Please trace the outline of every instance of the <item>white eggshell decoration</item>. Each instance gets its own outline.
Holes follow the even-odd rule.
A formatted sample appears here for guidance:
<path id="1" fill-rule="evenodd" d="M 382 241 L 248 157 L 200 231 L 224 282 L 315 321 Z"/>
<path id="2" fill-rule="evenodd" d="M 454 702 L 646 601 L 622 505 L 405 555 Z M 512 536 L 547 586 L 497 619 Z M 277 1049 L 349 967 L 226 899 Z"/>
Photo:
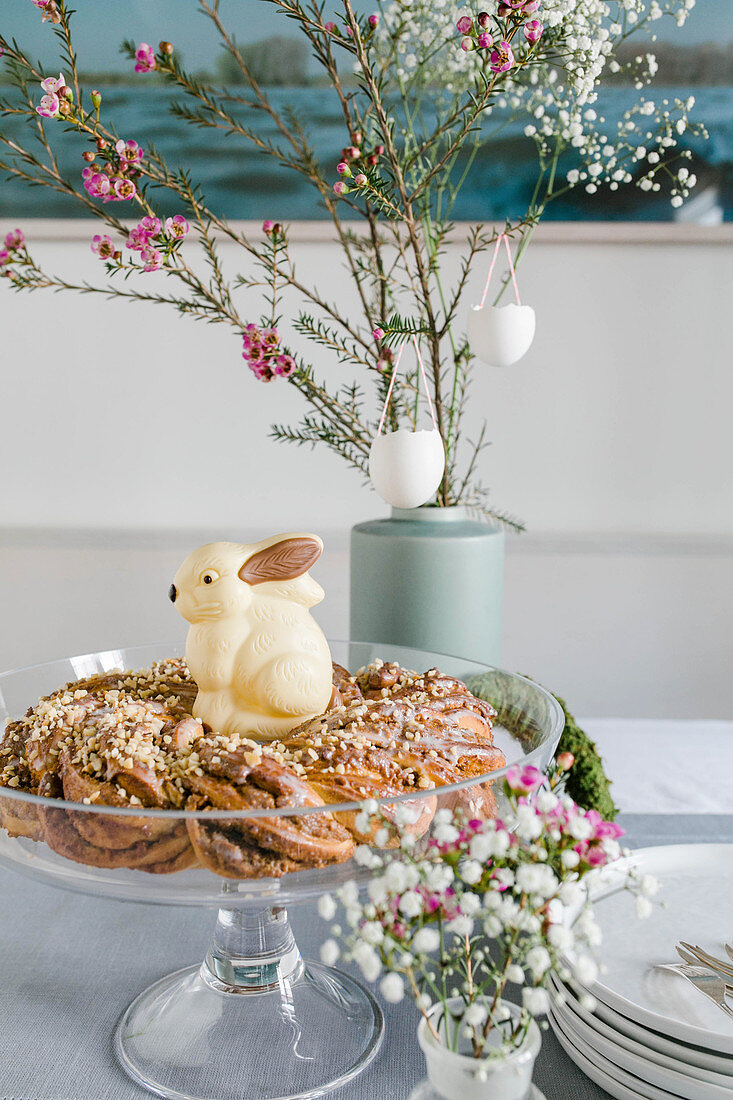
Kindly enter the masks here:
<path id="1" fill-rule="evenodd" d="M 390 433 L 377 435 L 372 444 L 369 459 L 369 473 L 374 488 L 384 501 L 398 508 L 407 509 L 419 507 L 431 499 L 441 482 L 445 467 L 445 450 L 440 434 L 437 430 L 412 431 L 409 427 Z"/>
<path id="2" fill-rule="evenodd" d="M 529 349 L 534 338 L 536 322 L 534 310 L 528 306 L 510 303 L 502 306 L 472 306 L 468 314 L 467 333 L 469 345 L 474 355 L 489 366 L 502 367 L 509 366 L 520 360 Z"/>

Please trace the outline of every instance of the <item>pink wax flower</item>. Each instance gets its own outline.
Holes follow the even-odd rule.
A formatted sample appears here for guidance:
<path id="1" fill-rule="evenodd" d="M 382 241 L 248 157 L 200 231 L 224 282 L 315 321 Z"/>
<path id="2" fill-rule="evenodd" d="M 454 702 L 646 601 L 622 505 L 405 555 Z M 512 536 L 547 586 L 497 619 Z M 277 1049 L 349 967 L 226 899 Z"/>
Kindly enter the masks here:
<path id="1" fill-rule="evenodd" d="M 154 51 L 150 45 L 146 43 L 141 43 L 138 47 L 135 54 L 136 62 L 134 71 L 138 73 L 148 73 L 154 71 L 157 67 Z"/>
<path id="2" fill-rule="evenodd" d="M 379 25 L 380 17 L 378 13 L 373 13 L 368 17 L 368 22 L 371 27 L 375 28 Z"/>
<path id="3" fill-rule="evenodd" d="M 354 182 L 358 187 L 362 187 L 366 186 L 367 182 L 367 176 L 363 173 L 358 173 L 354 178 Z"/>
<path id="4" fill-rule="evenodd" d="M 273 233 L 275 223 L 271 220 L 265 220 L 262 226 L 262 230 L 264 234 L 269 236 Z"/>
<path id="5" fill-rule="evenodd" d="M 23 247 L 25 243 L 25 238 L 23 232 L 19 229 L 17 229 L 8 233 L 5 238 L 5 247 L 10 251 L 15 251 Z"/>
<path id="6" fill-rule="evenodd" d="M 526 0 L 525 4 L 523 9 L 525 14 L 532 14 L 540 8 L 541 4 L 541 0 Z"/>
<path id="7" fill-rule="evenodd" d="M 5 249 L 0 250 L 0 267 L 4 267 L 8 265 L 11 261 L 11 257 L 9 251 Z"/>
<path id="8" fill-rule="evenodd" d="M 541 21 L 535 19 L 524 24 L 523 31 L 525 37 L 528 42 L 532 44 L 536 43 L 541 37 L 545 27 Z"/>
<path id="9" fill-rule="evenodd" d="M 121 170 L 125 171 L 131 168 L 137 167 L 143 159 L 143 151 L 139 144 L 133 140 L 129 140 L 125 141 L 121 139 L 116 143 L 115 148 L 120 159 L 121 163 Z"/>
<path id="10" fill-rule="evenodd" d="M 325 23 L 324 28 L 327 32 L 331 34 L 335 33 L 336 29 L 336 24 L 331 21 Z"/>
<path id="11" fill-rule="evenodd" d="M 60 95 L 63 89 L 66 88 L 66 82 L 64 76 L 60 73 L 58 78 L 46 78 L 40 82 L 43 89 L 47 94 L 55 94 Z"/>
<path id="12" fill-rule="evenodd" d="M 489 27 L 491 20 L 490 15 L 486 12 L 482 10 L 477 17 L 477 22 L 480 28 L 485 30 Z"/>
<path id="13" fill-rule="evenodd" d="M 524 8 L 526 0 L 503 0 L 510 9 L 517 10 Z"/>
<path id="14" fill-rule="evenodd" d="M 348 194 L 350 190 L 347 186 L 343 181 L 337 181 L 333 186 L 333 190 L 335 194 L 339 195 Z"/>
<path id="15" fill-rule="evenodd" d="M 470 37 L 464 37 L 461 42 L 461 49 L 465 52 L 471 52 L 474 48 L 474 40 Z"/>
<path id="16" fill-rule="evenodd" d="M 502 40 L 492 52 L 490 56 L 490 66 L 493 71 L 498 73 L 508 71 L 514 64 L 514 57 L 513 52 L 509 43 Z"/>
<path id="17" fill-rule="evenodd" d="M 112 182 L 113 186 L 114 196 L 111 195 L 107 198 L 122 201 L 132 200 L 137 193 L 137 188 L 135 184 L 132 180 L 120 177 L 115 177 Z"/>
<path id="18" fill-rule="evenodd" d="M 352 175 L 351 169 L 348 164 L 344 161 L 337 163 L 336 169 L 339 174 L 348 177 Z"/>
<path id="19" fill-rule="evenodd" d="M 472 18 L 466 15 L 459 18 L 456 24 L 457 29 L 462 35 L 466 35 L 471 31 L 473 24 Z"/>
<path id="20" fill-rule="evenodd" d="M 39 104 L 36 108 L 37 113 L 42 117 L 53 119 L 58 119 L 60 116 L 60 103 L 58 95 L 54 93 L 49 93 L 42 97 Z"/>
<path id="21" fill-rule="evenodd" d="M 381 341 L 385 335 L 385 331 L 381 327 L 377 326 L 372 330 L 372 335 L 375 341 Z"/>
<path id="22" fill-rule="evenodd" d="M 528 794 L 538 789 L 544 781 L 544 775 L 540 770 L 531 765 L 523 767 L 517 766 L 512 767 L 508 772 L 506 779 L 507 783 L 511 789 L 517 793 Z"/>
<path id="23" fill-rule="evenodd" d="M 158 249 L 147 247 L 141 253 L 141 259 L 144 263 L 143 271 L 148 272 L 152 272 L 160 269 L 163 264 L 163 255 Z"/>
<path id="24" fill-rule="evenodd" d="M 493 39 L 491 34 L 487 32 L 483 32 L 478 35 L 477 42 L 480 49 L 487 49 L 493 47 Z"/>
<path id="25" fill-rule="evenodd" d="M 277 356 L 272 367 L 273 373 L 280 377 L 288 378 L 293 374 L 296 368 L 294 359 L 289 354 L 282 354 Z"/>
<path id="26" fill-rule="evenodd" d="M 92 240 L 91 246 L 91 250 L 101 258 L 104 259 L 111 258 L 114 254 L 115 249 L 111 238 L 107 235 L 95 235 Z"/>
<path id="27" fill-rule="evenodd" d="M 94 172 L 90 169 L 84 169 L 82 173 L 84 180 L 84 187 L 90 196 L 96 198 L 105 198 L 110 195 L 111 189 L 111 184 L 109 178 L 102 173 Z"/>
<path id="28" fill-rule="evenodd" d="M 165 226 L 166 234 L 175 239 L 181 239 L 187 235 L 190 229 L 189 223 L 184 216 L 179 214 L 166 219 Z"/>
<path id="29" fill-rule="evenodd" d="M 142 225 L 138 225 L 131 230 L 126 243 L 126 247 L 132 251 L 137 251 L 141 252 L 148 247 L 150 240 L 150 234 L 146 231 Z"/>
<path id="30" fill-rule="evenodd" d="M 141 220 L 140 225 L 144 232 L 151 236 L 155 236 L 160 233 L 162 226 L 161 220 L 156 217 L 146 216 Z"/>

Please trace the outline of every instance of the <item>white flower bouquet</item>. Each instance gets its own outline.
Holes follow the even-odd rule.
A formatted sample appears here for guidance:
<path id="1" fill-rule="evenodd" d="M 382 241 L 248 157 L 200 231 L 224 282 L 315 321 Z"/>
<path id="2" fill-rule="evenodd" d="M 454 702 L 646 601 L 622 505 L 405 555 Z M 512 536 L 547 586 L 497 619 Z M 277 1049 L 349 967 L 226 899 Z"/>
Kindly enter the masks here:
<path id="1" fill-rule="evenodd" d="M 573 759 L 568 753 L 550 783 L 535 767 L 513 768 L 505 780 L 505 792 L 513 810 L 513 821 L 471 820 L 444 808 L 436 814 L 431 838 L 422 844 L 408 830 L 401 833 L 399 850 L 379 851 L 365 846 L 357 851 L 357 860 L 375 872 L 364 899 L 351 881 L 337 895 L 345 911 L 346 929 L 336 924 L 322 950 L 322 961 L 332 966 L 341 955 L 357 964 L 368 981 L 379 981 L 384 999 L 394 1003 L 411 994 L 434 1040 L 452 1051 L 482 1059 L 505 1055 L 523 1045 L 534 1016 L 545 1014 L 549 1003 L 548 977 L 553 971 L 563 981 L 580 985 L 585 1003 L 592 1008 L 592 997 L 585 991 L 598 974 L 593 951 L 601 940 L 583 878 L 620 859 L 622 829 L 593 811 L 585 811 L 555 788 Z M 658 884 L 647 875 L 640 880 L 621 865 L 616 870 L 620 880 L 637 896 L 637 915 L 648 915 Z M 326 895 L 320 902 L 320 915 L 330 921 L 337 915 L 336 899 Z M 509 1009 L 509 986 L 517 987 L 518 1011 Z M 384 827 L 376 842 L 389 843 L 389 830 Z M 372 806 L 363 811 L 367 828 Z"/>

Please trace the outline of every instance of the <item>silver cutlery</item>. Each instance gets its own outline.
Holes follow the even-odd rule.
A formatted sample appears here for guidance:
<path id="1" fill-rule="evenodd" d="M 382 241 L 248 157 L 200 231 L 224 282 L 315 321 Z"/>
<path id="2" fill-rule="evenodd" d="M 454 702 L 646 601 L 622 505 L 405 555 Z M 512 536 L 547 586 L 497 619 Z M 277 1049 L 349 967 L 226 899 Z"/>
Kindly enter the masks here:
<path id="1" fill-rule="evenodd" d="M 715 1004 L 729 1017 L 733 1020 L 733 1010 L 725 1001 L 726 987 L 724 980 L 708 969 L 700 966 L 692 966 L 681 964 L 657 964 L 655 968 L 670 971 L 683 977 Z"/>
<path id="2" fill-rule="evenodd" d="M 700 958 L 700 955 L 705 955 L 705 952 L 696 953 L 686 950 L 681 946 L 677 944 L 676 951 L 684 963 L 694 966 L 698 966 L 702 965 L 707 969 L 711 970 L 723 979 L 726 985 L 726 994 L 729 996 L 733 995 L 733 973 L 713 964 L 713 962 L 707 962 Z M 708 956 L 711 960 L 715 957 Z"/>
<path id="3" fill-rule="evenodd" d="M 733 980 L 733 966 L 705 951 L 697 945 L 693 945 L 689 944 L 684 941 L 680 941 L 680 946 L 687 952 L 694 957 L 694 960 L 685 960 L 691 962 L 695 961 L 716 971 L 727 979 Z"/>

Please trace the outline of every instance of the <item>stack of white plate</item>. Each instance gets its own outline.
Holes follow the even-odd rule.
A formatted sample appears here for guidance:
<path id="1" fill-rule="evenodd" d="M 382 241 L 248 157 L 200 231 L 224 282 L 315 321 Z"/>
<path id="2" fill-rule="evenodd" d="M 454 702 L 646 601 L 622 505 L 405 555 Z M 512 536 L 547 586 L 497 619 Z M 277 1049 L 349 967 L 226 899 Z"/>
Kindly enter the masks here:
<path id="1" fill-rule="evenodd" d="M 682 977 L 655 968 L 655 964 L 678 962 L 674 944 L 682 940 L 699 945 L 720 959 L 726 958 L 724 942 L 733 943 L 733 845 L 710 844 L 647 848 L 633 854 L 640 873 L 654 874 L 663 884 L 651 917 L 640 921 L 634 914 L 634 900 L 627 892 L 609 887 L 594 899 L 595 914 L 604 936 L 599 952 L 602 975 L 590 990 L 597 1003 L 593 1013 L 586 1010 L 572 989 L 555 982 L 555 991 L 563 994 L 564 1003 L 553 1004 L 549 1021 L 560 1043 L 579 1068 L 613 1097 L 694 1100 L 730 1100 L 733 1096 L 733 1020 Z"/>

